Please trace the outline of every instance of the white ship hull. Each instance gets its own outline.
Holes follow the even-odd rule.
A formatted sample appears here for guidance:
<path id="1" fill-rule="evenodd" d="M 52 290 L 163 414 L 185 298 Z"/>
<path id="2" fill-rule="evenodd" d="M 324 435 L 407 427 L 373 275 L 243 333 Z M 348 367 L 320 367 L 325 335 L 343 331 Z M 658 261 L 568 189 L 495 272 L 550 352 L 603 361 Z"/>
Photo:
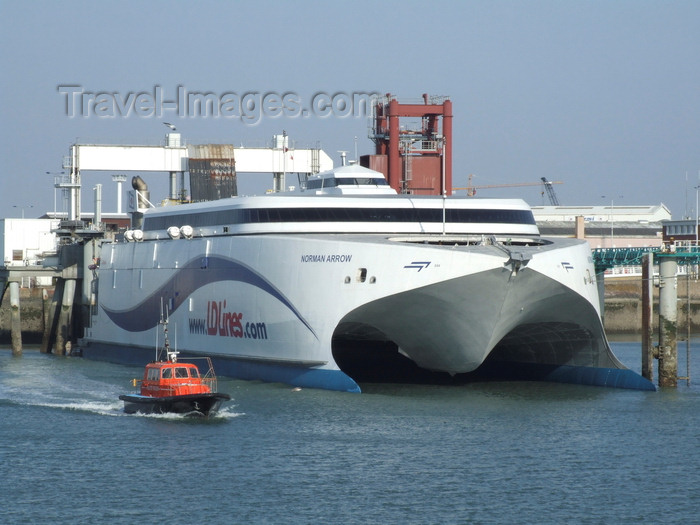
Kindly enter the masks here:
<path id="1" fill-rule="evenodd" d="M 96 310 L 82 342 L 83 355 L 142 364 L 151 356 L 163 302 L 168 306 L 174 343 L 182 354 L 210 355 L 221 375 L 359 392 L 356 380 L 393 379 L 399 369 L 414 377 L 460 378 L 473 373 L 648 389 L 654 385 L 623 367 L 612 354 L 604 334 L 590 249 L 585 241 L 541 239 L 530 208 L 523 201 L 400 196 L 390 189 L 380 173 L 357 166 L 345 166 L 310 177 L 305 193 L 235 198 L 148 210 L 143 215 L 143 229 L 125 232 L 125 241 L 105 245 L 100 259 Z"/>
<path id="2" fill-rule="evenodd" d="M 369 342 L 392 342 L 399 353 L 420 369 L 452 375 L 473 372 L 480 368 L 514 370 L 523 377 L 632 388 L 653 388 L 651 384 L 623 367 L 609 349 L 600 317 L 597 287 L 587 242 L 562 239 L 536 246 L 505 247 L 500 244 L 423 244 L 389 235 L 353 234 L 265 234 L 107 244 L 102 251 L 98 291 L 99 309 L 82 341 L 83 355 L 139 364 L 150 358 L 157 331 L 161 300 L 170 306 L 171 339 L 182 354 L 210 355 L 223 375 L 358 392 L 359 388 L 348 370 L 363 372 L 372 378 L 391 374 L 392 370 L 374 370 L 373 347 Z"/>

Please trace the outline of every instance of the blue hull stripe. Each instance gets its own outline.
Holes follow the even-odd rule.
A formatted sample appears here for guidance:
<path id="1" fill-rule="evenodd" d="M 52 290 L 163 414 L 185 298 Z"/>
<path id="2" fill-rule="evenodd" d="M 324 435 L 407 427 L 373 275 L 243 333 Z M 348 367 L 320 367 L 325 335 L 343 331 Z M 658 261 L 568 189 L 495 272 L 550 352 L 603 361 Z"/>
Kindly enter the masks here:
<path id="1" fill-rule="evenodd" d="M 656 391 L 656 386 L 651 382 L 632 370 L 625 368 L 590 367 L 566 365 L 555 365 L 513 362 L 492 362 L 476 370 L 485 377 L 498 380 L 503 379 L 512 380 L 553 382 L 649 391 Z"/>
<path id="2" fill-rule="evenodd" d="M 125 310 L 113 310 L 102 305 L 102 308 L 110 319 L 119 327 L 130 332 L 140 332 L 153 328 L 160 321 L 161 300 L 168 304 L 170 313 L 176 311 L 190 295 L 203 286 L 213 283 L 225 281 L 235 281 L 252 285 L 267 293 L 281 302 L 318 338 L 310 325 L 282 293 L 260 274 L 241 262 L 221 257 L 204 257 L 193 259 L 177 270 L 171 278 L 135 307 Z"/>
<path id="3" fill-rule="evenodd" d="M 609 387 L 626 389 L 630 389 L 648 391 L 656 391 L 656 386 L 648 380 L 630 369 L 602 368 L 567 366 L 560 366 L 546 376 L 546 380 L 556 382 Z"/>

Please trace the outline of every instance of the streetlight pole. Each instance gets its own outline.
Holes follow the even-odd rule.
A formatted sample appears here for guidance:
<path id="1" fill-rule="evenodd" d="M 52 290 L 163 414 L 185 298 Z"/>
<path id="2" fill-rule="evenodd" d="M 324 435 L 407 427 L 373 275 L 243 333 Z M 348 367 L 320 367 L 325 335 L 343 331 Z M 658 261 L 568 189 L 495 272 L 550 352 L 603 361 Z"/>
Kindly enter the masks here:
<path id="1" fill-rule="evenodd" d="M 611 204 L 609 218 L 610 216 L 610 248 L 614 247 L 614 198 L 611 198 Z M 619 199 L 623 198 L 623 194 L 618 196 Z M 606 199 L 605 194 L 600 198 Z"/>
<path id="2" fill-rule="evenodd" d="M 23 206 L 21 206 L 13 205 L 13 208 L 20 208 L 21 210 L 21 218 L 24 219 L 25 217 L 25 208 L 33 208 L 33 205 Z"/>
<path id="3" fill-rule="evenodd" d="M 611 199 L 611 247 L 614 247 L 614 199 Z"/>
<path id="4" fill-rule="evenodd" d="M 696 186 L 695 185 L 696 195 L 696 199 L 695 214 L 696 218 L 695 225 L 696 226 L 695 231 L 695 242 L 696 248 L 697 250 L 698 242 L 698 214 L 699 216 L 698 209 L 698 200 L 699 202 L 698 193 L 699 188 L 700 190 L 700 185 Z"/>

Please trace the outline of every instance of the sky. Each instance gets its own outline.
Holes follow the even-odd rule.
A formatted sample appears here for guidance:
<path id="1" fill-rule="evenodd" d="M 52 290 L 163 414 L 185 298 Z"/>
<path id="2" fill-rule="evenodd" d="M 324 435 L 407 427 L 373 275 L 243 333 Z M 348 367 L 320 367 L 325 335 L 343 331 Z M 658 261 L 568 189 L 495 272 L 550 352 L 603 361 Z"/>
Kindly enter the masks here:
<path id="1" fill-rule="evenodd" d="M 700 173 L 700 1 L 597 0 L 593 1 L 540 0 L 291 2 L 285 1 L 123 1 L 119 2 L 0 0 L 0 143 L 4 169 L 0 177 L 0 217 L 35 217 L 62 207 L 60 192 L 54 190 L 54 179 L 73 143 L 122 144 L 160 144 L 168 130 L 162 123 L 172 122 L 187 142 L 262 145 L 284 130 L 298 147 L 319 144 L 339 164 L 339 150 L 373 153 L 366 116 L 271 111 L 255 119 L 240 118 L 235 109 L 217 116 L 185 113 L 167 106 L 157 111 L 147 103 L 158 91 L 163 101 L 175 100 L 178 91 L 214 94 L 218 101 L 234 93 L 238 98 L 288 94 L 306 108 L 317 94 L 391 93 L 401 100 L 414 100 L 425 94 L 450 97 L 453 104 L 453 186 L 464 187 L 471 173 L 473 185 L 534 184 L 525 186 L 477 190 L 477 197 L 521 197 L 532 205 L 549 204 L 537 183 L 541 177 L 562 182 L 554 187 L 561 205 L 667 205 L 675 219 L 694 216 Z M 116 188 L 109 173 L 83 173 L 83 211 L 93 211 L 93 185 L 103 183 L 103 213 L 116 211 Z M 241 177 L 239 193 L 254 193 L 271 185 L 271 176 Z M 148 174 L 152 194 L 167 190 L 166 174 Z"/>

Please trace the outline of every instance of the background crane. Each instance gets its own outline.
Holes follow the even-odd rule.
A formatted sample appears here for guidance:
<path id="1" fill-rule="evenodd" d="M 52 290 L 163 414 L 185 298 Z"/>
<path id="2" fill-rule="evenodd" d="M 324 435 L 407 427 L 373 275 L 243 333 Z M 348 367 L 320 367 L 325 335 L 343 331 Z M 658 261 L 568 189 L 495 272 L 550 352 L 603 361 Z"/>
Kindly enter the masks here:
<path id="1" fill-rule="evenodd" d="M 555 192 L 552 186 L 555 182 L 548 181 L 545 177 L 540 177 L 546 191 L 551 205 L 555 206 L 559 206 L 560 204 L 557 197 Z"/>
<path id="2" fill-rule="evenodd" d="M 534 182 L 514 183 L 490 185 L 480 185 L 476 186 L 472 185 L 473 174 L 468 175 L 468 186 L 464 187 L 452 188 L 453 191 L 462 190 L 466 190 L 468 197 L 476 196 L 476 189 L 498 188 L 513 187 L 545 185 L 542 194 L 546 192 L 551 205 L 558 206 L 560 205 L 557 197 L 552 186 L 555 184 L 561 184 L 564 182 L 558 181 L 549 181 L 544 177 L 541 178 L 541 182 Z"/>

